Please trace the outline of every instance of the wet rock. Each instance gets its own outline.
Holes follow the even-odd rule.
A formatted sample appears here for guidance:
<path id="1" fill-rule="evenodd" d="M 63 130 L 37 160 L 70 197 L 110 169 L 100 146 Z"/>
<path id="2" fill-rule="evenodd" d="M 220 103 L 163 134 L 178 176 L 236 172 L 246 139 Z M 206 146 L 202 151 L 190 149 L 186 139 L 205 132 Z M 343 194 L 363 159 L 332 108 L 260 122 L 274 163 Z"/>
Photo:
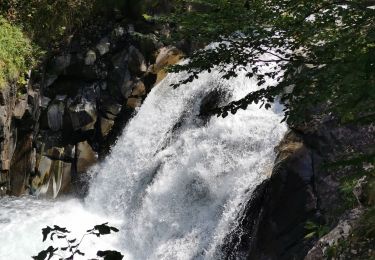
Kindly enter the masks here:
<path id="1" fill-rule="evenodd" d="M 33 136 L 30 134 L 24 136 L 18 140 L 17 144 L 16 149 L 12 158 L 10 169 L 11 194 L 14 196 L 19 196 L 25 193 L 27 188 L 29 179 L 29 175 L 34 172 L 35 162 L 35 151 L 32 147 L 33 141 Z"/>
<path id="2" fill-rule="evenodd" d="M 37 156 L 40 158 L 38 158 L 36 166 L 37 170 L 36 176 L 32 179 L 31 185 L 31 189 L 33 193 L 38 194 L 46 194 L 46 193 L 48 189 L 50 177 L 50 171 L 52 163 L 52 160 L 45 156 Z"/>
<path id="3" fill-rule="evenodd" d="M 130 46 L 129 48 L 128 59 L 128 67 L 131 73 L 133 73 L 137 75 L 140 74 L 145 73 L 147 70 L 147 68 L 144 57 L 140 51 L 136 48 L 134 46 Z"/>
<path id="4" fill-rule="evenodd" d="M 100 128 L 102 137 L 106 137 L 110 132 L 112 129 L 114 125 L 114 121 L 106 118 L 105 117 L 101 117 L 100 120 Z"/>
<path id="5" fill-rule="evenodd" d="M 218 107 L 222 105 L 228 99 L 230 95 L 221 90 L 214 90 L 203 98 L 200 105 L 199 114 L 202 118 L 206 119 L 210 116 L 213 115 L 213 110 Z"/>
<path id="6" fill-rule="evenodd" d="M 114 38 L 119 38 L 125 35 L 125 29 L 123 27 L 119 26 L 114 29 L 112 34 Z"/>
<path id="7" fill-rule="evenodd" d="M 54 131 L 58 131 L 62 129 L 63 123 L 63 119 L 64 115 L 65 107 L 64 103 L 56 100 L 55 102 L 51 104 L 48 108 L 47 116 L 48 120 L 48 125 L 50 129 Z"/>
<path id="8" fill-rule="evenodd" d="M 107 118 L 113 120 L 118 116 L 121 111 L 122 107 L 123 106 L 119 104 L 110 96 L 102 96 L 100 101 L 101 105 L 101 110 L 105 116 Z"/>
<path id="9" fill-rule="evenodd" d="M 136 82 L 132 84 L 131 89 L 132 87 L 132 91 L 130 96 L 127 101 L 127 107 L 134 109 L 141 106 L 143 99 L 143 98 L 146 94 L 146 88 L 143 82 L 139 80 L 136 81 Z"/>
<path id="10" fill-rule="evenodd" d="M 228 259 L 243 259 L 247 257 L 251 259 L 302 259 L 308 250 L 308 247 L 303 243 L 305 234 L 305 224 L 307 220 L 316 219 L 318 214 L 318 203 L 313 183 L 314 170 L 311 151 L 305 146 L 302 139 L 292 132 L 289 132 L 277 148 L 278 154 L 271 177 L 262 186 L 251 200 L 257 203 L 254 205 L 248 204 L 239 217 L 244 216 L 244 220 L 237 229 L 232 232 L 227 239 L 231 243 L 236 243 L 225 245 L 228 249 Z"/>
<path id="11" fill-rule="evenodd" d="M 110 44 L 111 45 L 108 38 L 106 37 L 102 39 L 101 39 L 99 43 L 96 46 L 96 48 L 101 56 L 102 56 L 109 52 L 110 48 Z"/>
<path id="12" fill-rule="evenodd" d="M 41 108 L 48 108 L 49 105 L 51 101 L 51 99 L 47 97 L 43 96 L 42 95 L 40 104 Z"/>
<path id="13" fill-rule="evenodd" d="M 84 63 L 86 64 L 84 65 L 91 66 L 89 65 L 94 65 L 94 64 L 96 60 L 97 59 L 96 54 L 93 50 L 89 50 L 86 54 Z"/>
<path id="14" fill-rule="evenodd" d="M 139 98 L 130 98 L 128 99 L 126 104 L 128 108 L 134 109 L 141 106 L 142 102 L 143 101 Z"/>
<path id="15" fill-rule="evenodd" d="M 55 198 L 60 194 L 64 192 L 68 191 L 71 183 L 71 163 L 67 163 L 62 161 L 56 160 L 55 159 L 52 163 L 50 171 L 50 179 L 48 187 L 46 194 L 49 197 Z"/>
<path id="16" fill-rule="evenodd" d="M 77 173 L 80 174 L 86 173 L 88 169 L 96 163 L 98 159 L 96 152 L 95 152 L 87 141 L 83 141 L 85 142 L 81 142 L 76 145 L 76 151 L 77 169 Z"/>
<path id="17" fill-rule="evenodd" d="M 27 98 L 26 96 L 23 98 L 18 98 L 16 101 L 16 103 L 13 112 L 13 117 L 16 119 L 21 119 L 25 113 L 28 104 L 27 103 Z"/>
<path id="18" fill-rule="evenodd" d="M 47 150 L 45 154 L 46 155 L 50 158 L 54 160 L 71 161 L 73 161 L 75 157 L 75 146 L 71 145 L 68 145 L 64 147 L 52 147 Z"/>
<path id="19" fill-rule="evenodd" d="M 158 74 L 157 75 L 156 85 L 158 83 L 166 77 L 167 73 L 165 70 L 166 66 L 173 65 L 177 63 L 184 57 L 183 52 L 174 47 L 170 46 L 171 47 L 164 47 L 159 50 L 158 53 L 155 63 L 150 67 L 150 71 L 154 74 Z"/>
<path id="20" fill-rule="evenodd" d="M 41 156 L 37 164 L 37 175 L 32 179 L 31 186 L 33 193 L 40 196 L 44 196 L 48 197 L 55 198 L 60 194 L 69 191 L 71 183 L 71 172 L 72 164 L 58 160 L 53 160 L 45 156 Z"/>
<path id="21" fill-rule="evenodd" d="M 123 96 L 127 94 L 129 92 L 131 92 L 131 85 L 132 83 L 131 78 L 131 74 L 127 66 L 127 57 L 128 59 L 127 51 L 123 51 L 123 52 L 116 54 L 112 60 L 113 66 L 113 68 L 109 74 L 108 79 L 108 89 L 112 96 L 114 97 Z"/>
<path id="22" fill-rule="evenodd" d="M 97 120 L 96 104 L 93 102 L 82 98 L 79 103 L 74 103 L 70 105 L 68 109 L 72 124 L 74 130 L 79 130 L 86 131 L 94 129 L 95 124 Z"/>
<path id="23" fill-rule="evenodd" d="M 124 78 L 124 80 L 122 84 L 120 86 L 120 90 L 121 94 L 124 99 L 128 98 L 131 94 L 133 87 L 134 83 L 131 79 L 130 81 L 130 73 L 129 75 L 128 73 L 129 77 Z"/>
<path id="24" fill-rule="evenodd" d="M 146 89 L 145 85 L 142 81 L 138 80 L 133 84 L 132 89 L 131 97 L 142 97 L 146 95 Z"/>

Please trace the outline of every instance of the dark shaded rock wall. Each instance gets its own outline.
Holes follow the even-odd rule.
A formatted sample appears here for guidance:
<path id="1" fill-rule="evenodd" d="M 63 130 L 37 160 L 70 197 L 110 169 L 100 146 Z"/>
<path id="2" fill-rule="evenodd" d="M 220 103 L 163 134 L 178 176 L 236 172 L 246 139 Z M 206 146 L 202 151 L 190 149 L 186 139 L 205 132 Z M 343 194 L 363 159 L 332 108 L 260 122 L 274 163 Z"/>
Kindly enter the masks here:
<path id="1" fill-rule="evenodd" d="M 336 229 L 341 230 L 342 223 L 352 223 L 353 215 L 344 209 L 344 203 L 340 188 L 340 180 L 354 173 L 352 168 L 339 169 L 326 167 L 326 163 L 339 158 L 345 154 L 366 152 L 371 153 L 375 147 L 375 129 L 373 125 L 365 125 L 339 126 L 336 120 L 330 119 L 291 130 L 276 149 L 277 157 L 271 178 L 265 181 L 253 194 L 249 194 L 248 203 L 241 205 L 242 211 L 238 218 L 238 223 L 227 236 L 223 249 L 227 259 L 303 259 L 315 244 L 318 239 L 317 234 L 309 238 L 304 238 L 311 230 L 306 230 L 306 222 L 316 223 L 317 227 L 326 227 L 333 230 L 325 240 L 338 240 Z M 326 259 L 322 256 L 316 259 Z M 308 259 L 312 259 L 310 254 Z"/>
<path id="2" fill-rule="evenodd" d="M 13 195 L 32 194 L 54 198 L 61 194 L 73 192 L 83 196 L 87 187 L 86 183 L 90 177 L 88 173 L 91 166 L 105 157 L 128 121 L 134 114 L 154 85 L 165 77 L 164 67 L 179 61 L 183 53 L 174 47 L 165 46 L 156 39 L 157 29 L 151 24 L 140 23 L 135 26 L 125 20 L 109 23 L 104 26 L 88 26 L 87 31 L 73 36 L 66 45 L 45 61 L 42 67 L 32 72 L 31 77 L 26 87 L 12 85 L 0 91 L 0 142 L 1 158 L 0 193 Z"/>

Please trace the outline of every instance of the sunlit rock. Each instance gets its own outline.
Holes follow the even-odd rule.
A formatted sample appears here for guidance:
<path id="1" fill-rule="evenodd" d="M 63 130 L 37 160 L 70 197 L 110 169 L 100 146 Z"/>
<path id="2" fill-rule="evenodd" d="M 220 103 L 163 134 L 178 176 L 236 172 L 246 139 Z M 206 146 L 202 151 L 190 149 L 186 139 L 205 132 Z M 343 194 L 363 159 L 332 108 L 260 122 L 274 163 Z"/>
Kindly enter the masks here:
<path id="1" fill-rule="evenodd" d="M 77 171 L 78 174 L 86 173 L 88 169 L 96 163 L 98 158 L 96 152 L 95 152 L 87 141 L 83 141 L 85 142 L 81 142 L 76 145 Z"/>

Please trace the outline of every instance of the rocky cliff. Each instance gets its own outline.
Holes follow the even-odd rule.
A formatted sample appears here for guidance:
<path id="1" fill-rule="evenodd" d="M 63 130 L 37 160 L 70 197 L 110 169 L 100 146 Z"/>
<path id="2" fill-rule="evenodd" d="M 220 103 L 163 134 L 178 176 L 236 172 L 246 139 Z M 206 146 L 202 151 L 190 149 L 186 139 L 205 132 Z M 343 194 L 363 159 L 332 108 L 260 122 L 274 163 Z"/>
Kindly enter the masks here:
<path id="1" fill-rule="evenodd" d="M 248 202 L 242 206 L 242 210 L 238 218 L 238 223 L 227 237 L 226 242 L 223 249 L 229 259 L 328 259 L 335 256 L 341 259 L 372 259 L 375 253 L 374 238 L 360 237 L 351 244 L 349 236 L 353 237 L 358 226 L 371 224 L 362 218 L 365 212 L 370 212 L 373 205 L 374 180 L 359 170 L 373 165 L 348 166 L 341 168 L 331 167 L 330 163 L 345 155 L 366 152 L 371 154 L 374 148 L 375 133 L 373 125 L 362 125 L 340 126 L 336 120 L 331 117 L 291 129 L 276 149 L 277 157 L 271 178 L 265 181 L 253 194 L 249 194 Z M 344 186 L 346 180 L 350 180 L 354 187 L 354 192 Z M 340 243 L 345 243 L 347 249 L 337 252 Z"/>
<path id="2" fill-rule="evenodd" d="M 133 25 L 124 20 L 104 25 L 91 25 L 81 34 L 72 36 L 67 44 L 44 62 L 40 69 L 32 72 L 29 82 L 23 87 L 12 84 L 0 91 L 0 124 L 1 137 L 0 142 L 1 158 L 0 193 L 18 196 L 24 194 L 33 194 L 55 198 L 61 194 L 74 191 L 83 195 L 85 183 L 89 177 L 88 169 L 106 155 L 127 122 L 153 86 L 165 76 L 164 68 L 168 65 L 176 63 L 182 56 L 182 52 L 175 48 L 166 46 L 156 40 L 158 31 L 152 29 L 151 25 Z"/>

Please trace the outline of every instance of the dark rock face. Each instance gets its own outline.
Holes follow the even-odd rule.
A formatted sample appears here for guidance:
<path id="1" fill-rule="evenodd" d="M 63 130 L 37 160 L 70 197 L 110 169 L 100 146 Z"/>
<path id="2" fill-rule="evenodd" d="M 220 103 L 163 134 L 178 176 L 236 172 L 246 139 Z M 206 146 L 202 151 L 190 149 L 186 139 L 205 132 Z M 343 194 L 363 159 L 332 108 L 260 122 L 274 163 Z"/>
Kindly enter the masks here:
<path id="1" fill-rule="evenodd" d="M 271 178 L 265 181 L 250 197 L 248 202 L 244 205 L 241 213 L 238 217 L 238 224 L 227 237 L 222 248 L 226 259 L 304 259 L 307 254 L 307 259 L 325 259 L 324 253 L 329 243 L 333 244 L 339 239 L 348 235 L 348 229 L 354 226 L 362 211 L 356 209 L 351 212 L 346 212 L 341 216 L 336 214 L 343 203 L 340 193 L 340 178 L 351 174 L 350 169 L 342 171 L 333 171 L 323 167 L 325 162 L 341 157 L 344 151 L 360 152 L 365 151 L 372 152 L 375 146 L 375 130 L 373 126 L 340 126 L 333 120 L 327 120 L 309 127 L 300 127 L 289 132 L 277 148 L 277 157 Z M 320 225 L 328 225 L 333 230 L 317 242 L 316 236 L 309 239 L 304 238 L 308 233 L 305 227 L 307 221 L 311 221 Z M 360 206 L 365 200 L 363 190 L 364 179 L 357 184 L 354 191 Z"/>
<path id="2" fill-rule="evenodd" d="M 19 86 L 11 85 L 0 92 L 0 154 L 1 158 L 0 185 L 0 195 L 9 194 L 17 196 L 28 193 L 55 198 L 65 192 L 75 191 L 84 195 L 86 183 L 90 178 L 87 173 L 91 166 L 106 155 L 128 121 L 157 81 L 158 72 L 171 63 L 157 64 L 158 70 L 154 70 L 156 57 L 164 45 L 156 40 L 152 27 L 148 28 L 148 35 L 137 32 L 134 26 L 123 22 L 115 24 L 106 25 L 99 29 L 96 27 L 95 37 L 83 34 L 74 36 L 62 52 L 49 59 L 41 70 L 31 75 L 31 79 L 20 96 Z M 167 47 L 174 50 L 165 56 L 177 62 L 181 54 L 176 48 Z"/>
<path id="3" fill-rule="evenodd" d="M 304 225 L 307 220 L 311 219 L 318 218 L 318 210 L 317 199 L 314 193 L 314 166 L 311 152 L 305 146 L 300 138 L 290 131 L 281 143 L 277 148 L 278 154 L 272 176 L 256 189 L 254 193 L 249 195 L 250 197 L 249 202 L 243 206 L 242 216 L 239 216 L 239 225 L 228 235 L 224 251 L 229 259 L 301 259 L 309 246 L 299 242 L 304 238 Z"/>

